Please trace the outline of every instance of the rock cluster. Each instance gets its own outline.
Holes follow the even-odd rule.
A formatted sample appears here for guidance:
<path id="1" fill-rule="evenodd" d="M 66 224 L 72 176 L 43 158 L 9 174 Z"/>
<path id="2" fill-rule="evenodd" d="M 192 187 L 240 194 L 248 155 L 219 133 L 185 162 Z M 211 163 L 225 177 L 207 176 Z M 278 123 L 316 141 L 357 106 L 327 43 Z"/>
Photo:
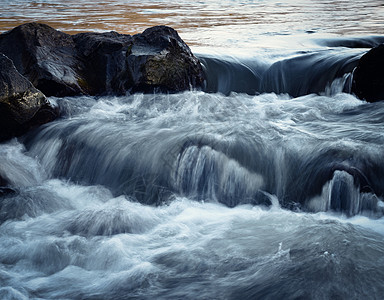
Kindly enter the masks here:
<path id="1" fill-rule="evenodd" d="M 200 63 L 174 29 L 164 26 L 158 26 L 147 29 L 143 33 L 132 36 L 115 32 L 99 33 L 80 33 L 73 36 L 59 31 L 46 25 L 37 23 L 28 23 L 17 27 L 10 31 L 0 35 L 0 51 L 13 61 L 18 71 L 34 84 L 33 85 L 47 96 L 70 96 L 82 94 L 94 95 L 103 94 L 123 94 L 127 92 L 151 92 L 155 90 L 166 92 L 176 92 L 201 87 L 203 80 L 203 72 Z"/>
<path id="2" fill-rule="evenodd" d="M 66 96 L 112 94 L 124 94 L 128 92 L 177 92 L 202 87 L 204 80 L 204 74 L 200 63 L 174 29 L 164 26 L 158 26 L 147 29 L 143 33 L 132 36 L 115 32 L 99 33 L 82 33 L 75 35 L 70 35 L 43 24 L 35 23 L 26 23 L 0 35 L 0 141 L 23 134 L 31 127 L 51 121 L 57 117 L 57 113 L 44 96 Z"/>

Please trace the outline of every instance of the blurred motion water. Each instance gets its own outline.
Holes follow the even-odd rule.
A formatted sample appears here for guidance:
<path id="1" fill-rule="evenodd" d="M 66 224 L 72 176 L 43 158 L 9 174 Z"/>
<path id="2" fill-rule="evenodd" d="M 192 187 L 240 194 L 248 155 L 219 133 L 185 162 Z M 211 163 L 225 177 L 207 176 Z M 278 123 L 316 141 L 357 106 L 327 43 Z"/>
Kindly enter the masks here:
<path id="1" fill-rule="evenodd" d="M 350 84 L 358 59 L 372 47 L 384 42 L 382 27 L 384 5 L 382 1 L 277 0 L 171 1 L 2 0 L 0 14 L 0 30 L 5 31 L 25 22 L 40 21 L 72 34 L 85 31 L 114 31 L 133 34 L 153 25 L 165 24 L 175 28 L 201 60 L 207 77 L 205 90 L 171 94 L 139 94 L 120 96 L 49 98 L 63 113 L 57 121 L 47 124 L 20 138 L 0 144 L 0 176 L 6 179 L 12 192 L 0 194 L 0 299 L 381 299 L 384 294 L 384 134 L 381 129 L 384 118 L 384 102 L 368 103 L 350 94 Z"/>

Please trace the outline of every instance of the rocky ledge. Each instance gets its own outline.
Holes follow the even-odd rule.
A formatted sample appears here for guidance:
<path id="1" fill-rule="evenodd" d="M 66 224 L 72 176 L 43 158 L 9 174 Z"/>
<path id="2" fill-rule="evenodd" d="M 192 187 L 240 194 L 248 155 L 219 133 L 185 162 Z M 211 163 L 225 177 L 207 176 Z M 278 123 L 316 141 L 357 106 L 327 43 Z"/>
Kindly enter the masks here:
<path id="1" fill-rule="evenodd" d="M 164 26 L 158 26 L 147 29 L 143 33 L 132 36 L 115 32 L 99 33 L 84 33 L 69 35 L 44 24 L 34 23 L 26 23 L 0 35 L 0 142 L 24 133 L 31 127 L 51 121 L 58 115 L 44 96 L 74 96 L 79 95 L 124 94 L 128 92 L 176 92 L 203 87 L 204 75 L 201 64 L 174 29 Z"/>
<path id="2" fill-rule="evenodd" d="M 35 23 L 27 23 L 0 35 L 0 51 L 13 61 L 16 68 L 21 74 L 31 81 L 33 85 L 47 96 L 70 96 L 84 94 L 88 95 L 111 94 L 123 94 L 127 92 L 177 92 L 201 87 L 204 81 L 202 68 L 200 63 L 174 29 L 164 26 L 158 26 L 147 29 L 143 33 L 132 36 L 115 32 L 99 33 L 82 33 L 74 35 L 70 35 L 43 24 Z"/>

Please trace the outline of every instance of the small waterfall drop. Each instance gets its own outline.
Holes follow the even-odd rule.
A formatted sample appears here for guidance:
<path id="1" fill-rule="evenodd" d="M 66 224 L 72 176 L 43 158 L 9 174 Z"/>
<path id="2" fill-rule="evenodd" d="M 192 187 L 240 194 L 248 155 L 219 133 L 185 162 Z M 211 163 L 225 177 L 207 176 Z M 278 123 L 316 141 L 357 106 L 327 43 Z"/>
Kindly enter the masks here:
<path id="1" fill-rule="evenodd" d="M 345 171 L 336 170 L 331 180 L 325 184 L 321 195 L 310 200 L 308 204 L 308 208 L 313 211 L 319 212 L 322 211 L 331 211 L 339 213 L 341 212 L 349 217 L 360 214 L 366 215 L 372 217 L 380 217 L 384 214 L 383 203 L 375 194 L 368 192 L 362 192 L 360 186 L 356 185 L 356 180 L 352 175 Z"/>
<path id="2" fill-rule="evenodd" d="M 223 154 L 207 146 L 200 147 L 193 145 L 186 148 L 178 155 L 176 165 L 173 172 L 174 184 L 174 189 L 183 195 L 201 200 L 214 200 L 225 204 L 231 207 L 241 204 L 251 203 L 252 204 L 260 204 L 271 205 L 270 201 L 260 190 L 263 186 L 263 178 L 258 174 L 250 172 L 234 160 L 229 158 Z"/>

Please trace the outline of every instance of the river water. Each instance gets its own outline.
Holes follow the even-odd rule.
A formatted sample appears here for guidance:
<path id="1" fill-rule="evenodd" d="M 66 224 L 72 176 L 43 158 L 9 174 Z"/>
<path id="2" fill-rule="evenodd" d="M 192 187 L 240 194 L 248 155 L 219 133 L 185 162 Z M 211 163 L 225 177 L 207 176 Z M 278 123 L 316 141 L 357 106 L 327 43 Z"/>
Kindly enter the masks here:
<path id="1" fill-rule="evenodd" d="M 382 299 L 384 292 L 384 133 L 381 129 L 384 118 L 384 102 L 368 103 L 349 93 L 353 70 L 359 58 L 373 46 L 383 42 L 382 19 L 384 8 L 382 1 L 272 0 L 246 1 L 233 0 L 215 1 L 127 1 L 119 0 L 99 1 L 5 0 L 0 13 L 0 28 L 2 32 L 26 21 L 42 21 L 69 33 L 112 30 L 133 34 L 153 25 L 164 24 L 174 27 L 202 61 L 208 79 L 203 92 L 193 90 L 175 94 L 140 94 L 121 96 L 50 98 L 62 111 L 61 118 L 26 135 L 0 145 L 0 175 L 7 178 L 15 192 L 0 197 L 0 299 Z"/>

